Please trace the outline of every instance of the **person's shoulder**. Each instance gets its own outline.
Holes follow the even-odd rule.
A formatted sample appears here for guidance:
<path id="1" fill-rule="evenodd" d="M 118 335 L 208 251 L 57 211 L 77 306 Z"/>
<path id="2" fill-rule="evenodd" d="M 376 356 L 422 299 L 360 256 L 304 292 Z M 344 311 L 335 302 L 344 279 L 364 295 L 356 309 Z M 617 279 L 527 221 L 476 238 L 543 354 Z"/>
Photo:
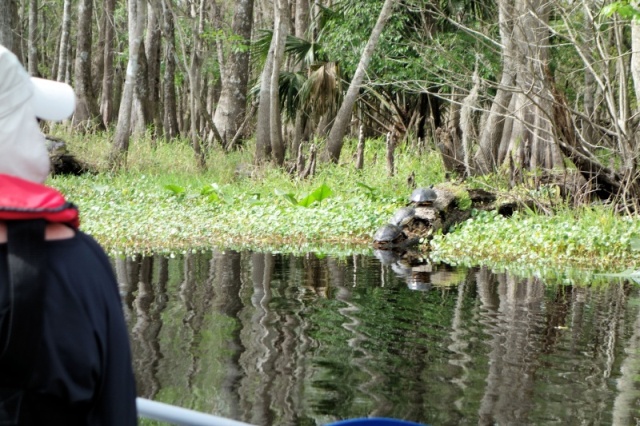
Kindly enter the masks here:
<path id="1" fill-rule="evenodd" d="M 85 245 L 102 255 L 106 256 L 105 252 L 101 245 L 90 235 L 80 230 L 76 230 L 76 237 L 80 243 Z"/>

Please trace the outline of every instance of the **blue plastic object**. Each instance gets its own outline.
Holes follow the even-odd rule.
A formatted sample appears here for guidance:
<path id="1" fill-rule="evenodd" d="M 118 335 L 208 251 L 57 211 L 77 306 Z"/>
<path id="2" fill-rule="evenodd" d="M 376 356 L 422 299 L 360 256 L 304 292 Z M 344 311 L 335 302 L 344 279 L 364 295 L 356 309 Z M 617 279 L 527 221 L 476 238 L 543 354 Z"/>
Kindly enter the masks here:
<path id="1" fill-rule="evenodd" d="M 355 419 L 349 419 L 343 420 L 328 424 L 325 426 L 426 426 L 421 424 L 413 422 L 402 420 L 390 418 L 359 418 Z"/>

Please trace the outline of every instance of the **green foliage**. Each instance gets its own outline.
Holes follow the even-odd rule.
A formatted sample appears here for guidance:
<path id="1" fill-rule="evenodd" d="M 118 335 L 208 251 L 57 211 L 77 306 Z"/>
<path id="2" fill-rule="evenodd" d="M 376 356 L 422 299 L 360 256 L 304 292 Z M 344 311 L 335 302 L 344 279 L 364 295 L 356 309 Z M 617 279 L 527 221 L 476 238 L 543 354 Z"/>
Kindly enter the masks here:
<path id="1" fill-rule="evenodd" d="M 629 0 L 620 0 L 622 1 L 617 1 L 610 4 L 606 5 L 602 8 L 602 14 L 607 17 L 611 17 L 612 15 L 617 14 L 622 18 L 627 19 L 640 20 L 640 8 L 638 8 L 637 2 L 633 2 Z"/>
<path id="2" fill-rule="evenodd" d="M 458 226 L 454 233 L 434 239 L 434 256 L 439 259 L 472 264 L 485 263 L 504 265 L 511 264 L 522 264 L 533 268 L 571 266 L 594 270 L 606 270 L 617 264 L 633 263 L 640 259 L 640 254 L 633 249 L 640 234 L 640 222 L 631 218 L 618 216 L 612 213 L 610 209 L 600 207 L 577 210 L 562 210 L 551 216 L 543 216 L 532 213 L 515 213 L 510 219 L 499 215 L 494 211 L 476 213 L 472 219 Z"/>

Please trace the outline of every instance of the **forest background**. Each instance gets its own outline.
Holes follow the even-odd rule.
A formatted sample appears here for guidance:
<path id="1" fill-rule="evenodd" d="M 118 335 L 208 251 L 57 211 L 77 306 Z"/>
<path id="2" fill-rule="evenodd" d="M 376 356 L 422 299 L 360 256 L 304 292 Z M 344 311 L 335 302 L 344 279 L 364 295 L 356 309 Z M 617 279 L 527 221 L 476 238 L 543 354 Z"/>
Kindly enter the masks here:
<path id="1" fill-rule="evenodd" d="M 55 178 L 52 183 L 77 200 L 84 212 L 87 229 L 110 248 L 129 252 L 205 246 L 212 243 L 247 243 L 264 248 L 264 241 L 299 250 L 318 249 L 309 242 L 363 246 L 414 186 L 449 180 L 537 201 L 538 211 L 525 211 L 508 221 L 494 214 L 483 214 L 433 243 L 434 257 L 454 262 L 492 262 L 567 265 L 605 269 L 635 267 L 640 243 L 636 214 L 640 192 L 637 167 L 640 87 L 640 26 L 634 20 L 638 10 L 630 1 L 558 0 L 439 1 L 323 0 L 225 1 L 185 0 L 4 0 L 0 5 L 0 42 L 16 53 L 32 75 L 69 82 L 75 88 L 79 104 L 70 123 L 45 129 L 68 141 L 73 152 L 99 167 L 97 176 Z M 155 169 L 135 168 L 136 160 L 155 159 Z M 177 167 L 189 155 L 196 169 Z M 283 209 L 280 202 L 316 207 Z M 142 211 L 125 206 L 149 203 Z"/>

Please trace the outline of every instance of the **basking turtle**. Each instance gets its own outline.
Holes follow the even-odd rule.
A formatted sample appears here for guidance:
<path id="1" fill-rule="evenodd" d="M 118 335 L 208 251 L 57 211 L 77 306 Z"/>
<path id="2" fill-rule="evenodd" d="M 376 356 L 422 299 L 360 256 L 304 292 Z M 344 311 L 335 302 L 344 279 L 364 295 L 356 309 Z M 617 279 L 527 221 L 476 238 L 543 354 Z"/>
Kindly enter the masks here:
<path id="1" fill-rule="evenodd" d="M 404 228 L 407 225 L 414 219 L 415 215 L 415 207 L 403 207 L 398 210 L 392 217 L 390 221 L 391 224 Z"/>
<path id="2" fill-rule="evenodd" d="M 436 191 L 429 187 L 430 188 L 418 188 L 413 191 L 410 197 L 411 204 L 417 207 L 428 207 L 433 206 L 437 198 L 437 194 Z"/>
<path id="3" fill-rule="evenodd" d="M 373 243 L 374 247 L 382 249 L 390 249 L 403 247 L 407 239 L 407 236 L 399 226 L 392 224 L 386 224 L 377 230 L 375 234 Z"/>

